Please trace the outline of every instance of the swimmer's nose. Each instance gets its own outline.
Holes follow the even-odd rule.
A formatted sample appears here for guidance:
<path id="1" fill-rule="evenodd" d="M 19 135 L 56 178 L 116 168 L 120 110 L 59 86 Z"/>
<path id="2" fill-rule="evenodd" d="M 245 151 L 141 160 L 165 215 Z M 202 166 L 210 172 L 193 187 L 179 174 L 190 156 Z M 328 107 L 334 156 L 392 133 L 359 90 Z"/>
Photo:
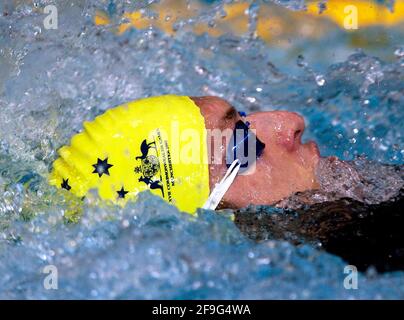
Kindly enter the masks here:
<path id="1" fill-rule="evenodd" d="M 278 111 L 278 116 L 284 127 L 281 130 L 278 141 L 289 151 L 293 151 L 298 149 L 301 144 L 301 138 L 303 134 L 305 127 L 305 122 L 303 117 L 294 112 Z"/>
<path id="2" fill-rule="evenodd" d="M 294 112 L 282 111 L 272 111 L 268 112 L 259 112 L 250 114 L 247 118 L 256 129 L 258 138 L 262 139 L 265 144 L 265 139 L 270 139 L 283 147 L 288 151 L 292 151 L 297 150 L 300 145 L 301 147 L 301 138 L 305 128 L 305 122 L 302 116 Z"/>

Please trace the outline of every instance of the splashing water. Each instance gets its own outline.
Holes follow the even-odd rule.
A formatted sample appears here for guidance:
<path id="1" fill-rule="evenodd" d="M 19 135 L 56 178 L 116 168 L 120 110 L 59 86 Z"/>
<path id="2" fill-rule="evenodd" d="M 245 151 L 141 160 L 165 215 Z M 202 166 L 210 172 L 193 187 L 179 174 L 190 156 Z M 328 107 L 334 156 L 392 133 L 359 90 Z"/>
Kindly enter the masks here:
<path id="1" fill-rule="evenodd" d="M 120 36 L 113 32 L 114 26 L 95 27 L 92 20 L 96 9 L 105 9 L 112 16 L 142 7 L 148 9 L 151 2 L 73 1 L 58 1 L 59 23 L 57 31 L 43 28 L 43 7 L 51 1 L 34 1 L 34 5 L 21 3 L 0 7 L 5 14 L 0 19 L 0 173 L 0 298 L 293 298 L 404 298 L 404 274 L 400 272 L 383 274 L 363 273 L 359 275 L 360 290 L 346 290 L 343 285 L 345 261 L 309 246 L 296 247 L 289 243 L 272 240 L 257 244 L 247 239 L 224 214 L 202 211 L 197 219 L 181 213 L 158 198 L 146 193 L 123 209 L 100 204 L 90 195 L 83 204 L 62 191 L 58 192 L 47 185 L 46 176 L 59 148 L 81 129 L 81 123 L 94 117 L 112 106 L 142 97 L 171 93 L 189 95 L 216 95 L 227 99 L 237 108 L 244 111 L 283 109 L 301 112 L 308 121 L 307 137 L 318 141 L 323 155 L 333 155 L 348 160 L 364 154 L 371 160 L 394 164 L 403 163 L 404 63 L 401 47 L 390 48 L 394 59 L 385 61 L 358 50 L 342 62 L 331 64 L 328 56 L 313 63 L 313 55 L 294 57 L 299 66 L 292 65 L 281 49 L 269 47 L 254 35 L 257 7 L 249 6 L 250 28 L 247 37 L 227 35 L 215 38 L 206 34 L 196 35 L 182 26 L 202 21 L 212 21 L 223 9 L 223 4 L 215 4 L 194 20 L 178 21 L 176 37 L 172 37 L 152 27 L 144 30 L 131 29 Z M 54 264 L 58 269 L 59 290 L 46 290 L 43 286 L 43 267 Z M 304 1 L 275 1 L 293 10 L 303 9 Z M 333 35 L 335 42 L 343 42 L 346 36 L 340 30 Z M 325 40 L 317 46 L 330 49 L 330 43 Z M 404 41 L 402 32 L 394 31 L 400 41 Z"/>

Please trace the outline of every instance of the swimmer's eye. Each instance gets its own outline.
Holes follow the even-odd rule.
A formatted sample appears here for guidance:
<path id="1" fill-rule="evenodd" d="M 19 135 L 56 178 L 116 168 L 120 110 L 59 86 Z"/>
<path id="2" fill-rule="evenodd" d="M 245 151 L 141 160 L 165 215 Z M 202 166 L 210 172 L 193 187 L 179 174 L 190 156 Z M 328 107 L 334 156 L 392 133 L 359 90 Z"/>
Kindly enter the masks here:
<path id="1" fill-rule="evenodd" d="M 265 144 L 258 139 L 254 133 L 249 127 L 249 124 L 240 120 L 236 122 L 232 137 L 231 137 L 229 145 L 227 149 L 226 162 L 228 168 L 235 159 L 239 159 L 241 163 L 241 168 L 245 170 L 257 160 L 262 154 L 265 147 Z"/>

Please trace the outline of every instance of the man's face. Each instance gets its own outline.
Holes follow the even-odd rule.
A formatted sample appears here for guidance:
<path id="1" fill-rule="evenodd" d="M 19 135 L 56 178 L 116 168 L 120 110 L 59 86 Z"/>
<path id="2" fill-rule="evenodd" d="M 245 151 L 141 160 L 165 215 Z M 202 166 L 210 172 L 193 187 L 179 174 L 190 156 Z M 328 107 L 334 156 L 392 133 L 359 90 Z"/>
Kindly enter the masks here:
<path id="1" fill-rule="evenodd" d="M 255 169 L 248 174 L 238 175 L 223 199 L 222 207 L 239 208 L 244 207 L 250 204 L 257 205 L 266 205 L 271 204 L 288 196 L 295 192 L 318 188 L 314 171 L 320 157 L 317 145 L 313 142 L 301 144 L 301 137 L 305 128 L 304 119 L 296 113 L 283 111 L 257 112 L 242 118 L 234 108 L 224 100 L 217 97 L 192 97 L 193 101 L 200 107 L 207 129 L 233 130 L 237 121 L 241 120 L 250 123 L 250 128 L 255 130 L 257 138 L 266 145 L 263 152 L 256 162 Z M 229 146 L 223 140 L 220 150 L 221 164 L 216 164 L 211 160 L 209 165 L 210 181 L 210 190 L 223 178 L 227 170 L 226 161 L 226 150 Z M 207 144 L 216 147 L 214 140 Z"/>

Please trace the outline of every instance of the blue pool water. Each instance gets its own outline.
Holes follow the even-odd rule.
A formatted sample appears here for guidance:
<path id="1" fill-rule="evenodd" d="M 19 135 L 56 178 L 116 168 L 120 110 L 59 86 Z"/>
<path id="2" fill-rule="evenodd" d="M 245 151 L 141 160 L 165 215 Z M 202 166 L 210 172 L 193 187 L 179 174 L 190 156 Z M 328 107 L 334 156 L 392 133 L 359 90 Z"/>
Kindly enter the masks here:
<path id="1" fill-rule="evenodd" d="M 308 245 L 300 247 L 284 242 L 272 240 L 257 244 L 246 238 L 225 215 L 202 210 L 197 218 L 184 214 L 148 193 L 141 194 L 137 202 L 123 208 L 109 207 L 99 203 L 96 196 L 89 196 L 83 203 L 47 185 L 46 176 L 56 155 L 56 149 L 69 141 L 70 136 L 80 130 L 82 121 L 91 119 L 110 107 L 137 98 L 168 93 L 190 95 L 217 95 L 225 98 L 243 111 L 282 109 L 297 111 L 305 116 L 308 126 L 305 138 L 318 140 L 322 155 L 335 155 L 347 160 L 363 155 L 372 160 L 394 164 L 403 164 L 404 142 L 402 121 L 404 114 L 404 36 L 402 28 L 391 28 L 388 43 L 384 43 L 382 59 L 379 47 L 356 51 L 347 45 L 349 35 L 338 29 L 325 39 L 309 40 L 295 38 L 288 49 L 265 44 L 260 39 L 227 35 L 216 39 L 206 34 L 198 36 L 181 27 L 173 38 L 156 29 L 130 30 L 122 35 L 115 34 L 112 27 L 95 27 L 91 21 L 96 9 L 110 10 L 117 23 L 116 12 L 135 8 L 117 3 L 113 11 L 109 1 L 58 1 L 59 25 L 57 31 L 43 28 L 43 7 L 49 2 L 44 0 L 33 4 L 7 5 L 8 14 L 0 18 L 0 298 L 96 298 L 160 298 L 164 299 L 201 298 L 363 299 L 404 298 L 404 272 L 379 273 L 371 269 L 359 275 L 359 290 L 344 289 L 344 260 Z M 46 276 L 42 269 L 48 265 L 57 266 L 59 282 L 57 290 L 46 290 L 43 285 Z M 302 1 L 276 1 L 297 8 Z M 214 13 L 218 10 L 216 1 L 210 10 Z M 381 31 L 376 27 L 367 32 L 374 34 Z M 330 54 L 336 51 L 342 53 L 337 57 Z M 268 207 L 268 215 L 275 209 Z"/>

